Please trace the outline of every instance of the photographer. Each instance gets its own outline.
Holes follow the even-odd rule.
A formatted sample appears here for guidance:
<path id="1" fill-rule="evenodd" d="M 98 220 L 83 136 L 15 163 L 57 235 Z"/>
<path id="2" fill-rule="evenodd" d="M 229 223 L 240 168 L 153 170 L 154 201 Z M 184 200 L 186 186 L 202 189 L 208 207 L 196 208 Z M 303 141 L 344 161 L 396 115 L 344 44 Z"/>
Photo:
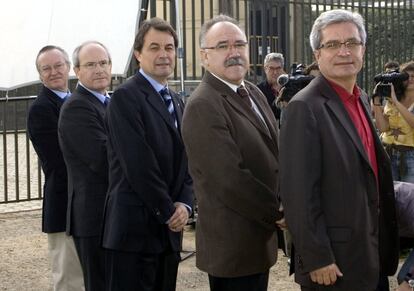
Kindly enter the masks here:
<path id="1" fill-rule="evenodd" d="M 401 66 L 401 72 L 405 72 L 409 75 L 409 79 L 403 82 L 401 94 L 396 94 L 396 88 L 391 82 L 391 96 L 387 100 L 383 108 L 381 98 L 377 95 L 380 84 L 377 84 L 374 90 L 373 105 L 375 118 L 377 127 L 381 133 L 381 139 L 390 157 L 392 164 L 392 172 L 394 180 L 414 183 L 414 62 L 412 61 Z"/>

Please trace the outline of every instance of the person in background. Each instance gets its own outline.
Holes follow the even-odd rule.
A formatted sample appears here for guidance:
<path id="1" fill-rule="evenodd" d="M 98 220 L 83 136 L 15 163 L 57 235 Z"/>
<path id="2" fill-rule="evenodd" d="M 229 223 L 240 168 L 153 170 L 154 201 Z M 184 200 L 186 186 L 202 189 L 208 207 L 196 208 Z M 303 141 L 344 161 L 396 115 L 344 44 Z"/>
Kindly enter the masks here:
<path id="1" fill-rule="evenodd" d="M 281 110 L 276 106 L 275 100 L 279 94 L 281 87 L 277 81 L 280 75 L 285 74 L 284 67 L 284 59 L 283 54 L 279 53 L 270 53 L 266 55 L 264 61 L 264 65 L 265 79 L 260 83 L 256 85 L 263 93 L 266 97 L 267 101 L 273 112 L 276 119 L 280 121 Z"/>
<path id="2" fill-rule="evenodd" d="M 59 140 L 68 172 L 68 188 L 67 233 L 73 235 L 76 247 L 82 267 L 86 291 L 100 291 L 105 290 L 105 253 L 101 245 L 101 235 L 104 205 L 108 185 L 107 136 L 104 124 L 105 111 L 110 99 L 107 89 L 111 81 L 111 57 L 106 47 L 97 41 L 89 41 L 82 44 L 75 49 L 73 55 L 74 70 L 79 80 L 76 88 L 71 97 L 62 108 L 58 126 Z"/>
<path id="3" fill-rule="evenodd" d="M 398 265 L 398 236 L 394 193 L 390 161 L 377 135 L 370 117 L 367 95 L 356 85 L 357 76 L 362 67 L 366 40 L 366 33 L 363 19 L 360 14 L 344 10 L 330 10 L 321 14 L 315 21 L 310 34 L 310 42 L 321 73 L 290 100 L 280 137 L 280 191 L 288 228 L 292 235 L 295 251 L 295 281 L 301 285 L 301 290 L 367 291 L 377 289 L 380 275 L 394 275 Z"/>
<path id="4" fill-rule="evenodd" d="M 47 233 L 49 257 L 51 264 L 53 291 L 73 291 L 84 290 L 84 285 L 81 268 L 72 237 L 65 234 L 67 201 L 67 172 L 62 153 L 58 141 L 58 120 L 62 104 L 70 95 L 68 88 L 68 82 L 70 67 L 70 62 L 67 54 L 62 48 L 52 45 L 47 45 L 40 50 L 36 58 L 36 67 L 43 85 L 39 94 L 29 109 L 27 123 L 28 135 L 39 158 L 45 177 L 43 192 L 42 225 L 42 231 Z"/>
<path id="5" fill-rule="evenodd" d="M 108 154 L 110 166 L 109 172 L 110 182 L 106 204 L 103 240 L 103 245 L 107 250 L 107 290 L 156 290 L 169 291 L 175 290 L 177 274 L 180 257 L 182 231 L 192 211 L 193 203 L 192 180 L 188 172 L 186 152 L 181 137 L 181 120 L 184 104 L 168 85 L 168 79 L 174 71 L 178 41 L 176 33 L 169 23 L 159 18 L 153 18 L 143 22 L 135 38 L 134 47 L 134 55 L 140 66 L 140 70 L 131 78 L 114 91 L 107 115 L 106 124 L 108 131 Z"/>

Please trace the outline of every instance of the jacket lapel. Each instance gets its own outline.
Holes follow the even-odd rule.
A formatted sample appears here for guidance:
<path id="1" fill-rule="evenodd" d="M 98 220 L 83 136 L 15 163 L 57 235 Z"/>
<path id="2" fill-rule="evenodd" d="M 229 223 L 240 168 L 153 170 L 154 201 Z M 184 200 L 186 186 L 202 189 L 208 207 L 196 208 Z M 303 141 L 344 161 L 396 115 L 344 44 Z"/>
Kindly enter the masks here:
<path id="1" fill-rule="evenodd" d="M 261 133 L 270 138 L 269 134 L 267 130 L 264 126 L 259 118 L 254 112 L 252 108 L 250 108 L 248 104 L 242 100 L 240 96 L 229 87 L 229 86 L 222 82 L 207 71 L 206 72 L 203 78 L 205 82 L 211 84 L 213 88 L 216 88 L 220 92 L 222 97 L 226 99 L 231 106 L 235 108 L 235 110 L 239 112 L 247 118 Z"/>
<path id="2" fill-rule="evenodd" d="M 328 99 L 327 103 L 326 103 L 333 113 L 337 118 L 353 142 L 355 146 L 367 164 L 371 166 L 367 155 L 362 143 L 359 135 L 345 107 L 340 98 L 331 86 L 327 82 L 322 76 L 319 80 L 322 80 L 327 83 L 320 87 L 323 96 Z M 369 116 L 366 117 L 369 119 Z"/>

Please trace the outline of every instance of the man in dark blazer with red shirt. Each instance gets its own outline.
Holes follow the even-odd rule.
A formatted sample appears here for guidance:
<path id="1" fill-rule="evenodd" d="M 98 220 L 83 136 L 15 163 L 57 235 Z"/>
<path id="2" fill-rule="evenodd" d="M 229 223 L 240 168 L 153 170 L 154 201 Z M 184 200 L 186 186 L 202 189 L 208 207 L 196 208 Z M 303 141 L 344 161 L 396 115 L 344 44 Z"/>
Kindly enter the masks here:
<path id="1" fill-rule="evenodd" d="M 182 231 L 192 210 L 193 199 L 192 182 L 187 169 L 187 159 L 180 131 L 183 103 L 168 86 L 167 78 L 172 74 L 175 66 L 176 48 L 178 44 L 176 33 L 168 22 L 157 18 L 144 21 L 135 39 L 134 54 L 140 65 L 140 70 L 132 78 L 115 90 L 107 114 L 109 173 L 110 182 L 106 204 L 103 240 L 103 245 L 107 250 L 107 290 L 175 290 Z"/>
<path id="2" fill-rule="evenodd" d="M 370 117 L 367 96 L 356 84 L 357 75 L 362 66 L 366 40 L 366 33 L 361 15 L 345 10 L 332 10 L 323 13 L 316 19 L 310 37 L 311 43 L 321 74 L 289 101 L 280 137 L 281 183 L 280 191 L 285 211 L 287 225 L 292 235 L 295 248 L 295 281 L 301 285 L 302 290 L 323 290 L 364 291 L 376 289 L 380 276 L 393 275 L 398 266 L 398 240 L 394 192 L 389 159 L 380 142 Z"/>
<path id="3" fill-rule="evenodd" d="M 58 120 L 62 104 L 70 94 L 68 90 L 68 81 L 70 66 L 69 58 L 66 52 L 58 46 L 49 45 L 42 48 L 39 52 L 36 59 L 36 66 L 43 84 L 40 93 L 29 109 L 27 125 L 28 135 L 39 158 L 45 177 L 43 192 L 42 231 L 48 234 L 48 247 L 51 266 L 53 286 L 54 290 L 82 290 L 84 286 L 80 264 L 72 237 L 65 234 L 66 225 L 67 193 L 67 170 L 58 141 Z"/>

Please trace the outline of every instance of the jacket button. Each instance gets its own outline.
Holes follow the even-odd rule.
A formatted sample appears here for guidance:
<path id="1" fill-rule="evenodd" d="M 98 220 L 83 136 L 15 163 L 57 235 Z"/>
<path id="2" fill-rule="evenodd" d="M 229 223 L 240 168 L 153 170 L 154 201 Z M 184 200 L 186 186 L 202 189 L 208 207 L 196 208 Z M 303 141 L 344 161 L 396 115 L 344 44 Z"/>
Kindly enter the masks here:
<path id="1" fill-rule="evenodd" d="M 159 215 L 160 217 L 161 213 L 159 209 L 155 209 L 155 213 L 158 217 Z"/>

